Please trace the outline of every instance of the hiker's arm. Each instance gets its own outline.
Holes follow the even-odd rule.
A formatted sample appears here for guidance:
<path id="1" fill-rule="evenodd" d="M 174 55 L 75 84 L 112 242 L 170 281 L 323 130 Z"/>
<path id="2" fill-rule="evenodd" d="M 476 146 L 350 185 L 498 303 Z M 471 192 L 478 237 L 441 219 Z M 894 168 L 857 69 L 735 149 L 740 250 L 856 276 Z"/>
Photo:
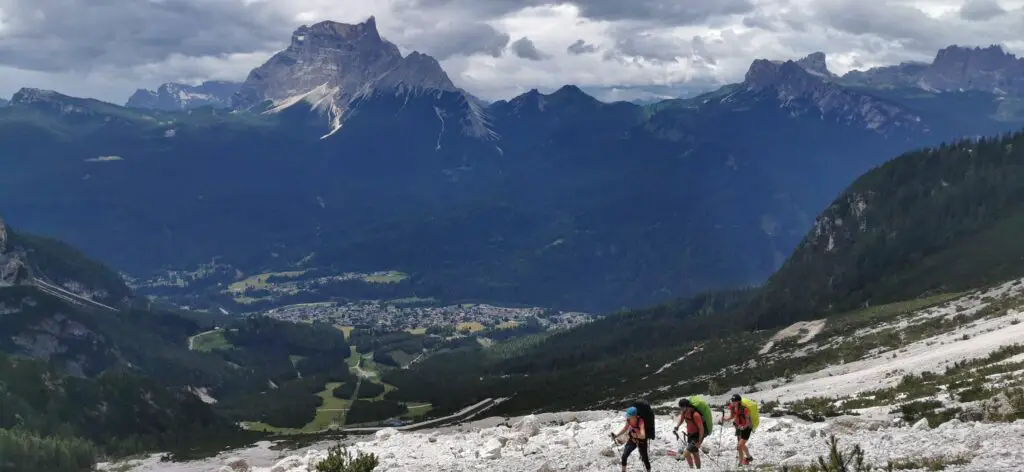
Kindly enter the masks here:
<path id="1" fill-rule="evenodd" d="M 639 440 L 645 440 L 646 438 L 646 430 L 645 426 L 642 421 L 639 424 L 638 433 L 636 437 Z"/>

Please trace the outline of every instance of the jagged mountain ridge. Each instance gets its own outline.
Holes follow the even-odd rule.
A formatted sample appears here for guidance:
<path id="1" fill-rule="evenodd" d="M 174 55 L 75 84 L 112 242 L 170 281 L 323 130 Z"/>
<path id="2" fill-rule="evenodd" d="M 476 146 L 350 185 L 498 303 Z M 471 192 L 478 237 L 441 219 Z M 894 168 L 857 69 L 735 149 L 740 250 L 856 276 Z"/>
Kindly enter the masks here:
<path id="1" fill-rule="evenodd" d="M 64 236 L 127 271 L 142 275 L 170 267 L 193 267 L 217 257 L 244 272 L 275 269 L 300 262 L 337 271 L 398 269 L 413 274 L 410 290 L 455 300 L 466 296 L 597 311 L 646 304 L 714 287 L 758 283 L 780 266 L 819 211 L 854 177 L 906 149 L 947 139 L 1013 127 L 984 106 L 966 113 L 950 106 L 930 108 L 834 83 L 817 54 L 796 62 L 755 61 L 745 81 L 693 99 L 664 101 L 650 106 L 600 102 L 569 85 L 549 95 L 534 91 L 485 106 L 443 79 L 359 88 L 348 103 L 341 89 L 363 81 L 367 70 L 382 70 L 420 56 L 397 57 L 370 20 L 360 25 L 320 24 L 321 39 L 294 36 L 292 47 L 260 70 L 250 89 L 293 94 L 247 113 L 205 108 L 182 112 L 145 111 L 25 89 L 3 112 L 0 149 L 16 149 L 0 176 L 0 191 L 10 202 L 8 214 L 34 231 Z M 288 82 L 305 69 L 348 70 L 330 65 L 349 47 L 366 53 L 350 77 L 321 71 L 307 82 Z M 89 197 L 70 201 L 49 196 L 68 192 Z M 20 145 L 30 135 L 39 146 Z M 308 44 L 327 44 L 324 54 Z M 988 104 L 994 96 L 970 98 Z"/>
<path id="2" fill-rule="evenodd" d="M 841 77 L 844 83 L 889 87 L 908 87 L 944 92 L 970 90 L 981 91 L 1002 95 L 1024 96 L 1024 60 L 996 45 L 985 47 L 967 47 L 952 45 L 939 51 L 931 63 L 907 63 L 870 69 L 866 71 L 852 71 Z"/>
<path id="3" fill-rule="evenodd" d="M 139 89 L 130 97 L 125 106 L 129 108 L 139 108 L 169 111 L 177 111 L 206 106 L 212 106 L 222 108 L 230 108 L 232 96 L 242 87 L 240 83 L 225 81 L 207 81 L 195 86 L 178 83 L 164 83 L 155 91 L 143 89 Z"/>

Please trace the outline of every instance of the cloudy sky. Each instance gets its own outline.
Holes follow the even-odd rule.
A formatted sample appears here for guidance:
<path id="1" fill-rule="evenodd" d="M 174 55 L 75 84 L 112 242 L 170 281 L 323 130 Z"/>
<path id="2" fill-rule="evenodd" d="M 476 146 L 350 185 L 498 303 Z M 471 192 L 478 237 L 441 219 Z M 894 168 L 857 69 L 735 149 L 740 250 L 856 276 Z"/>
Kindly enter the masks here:
<path id="1" fill-rule="evenodd" d="M 1024 54 L 1024 0 L 577 0 L 563 3 L 553 0 L 0 0 L 0 96 L 7 97 L 23 86 L 54 89 L 72 95 L 93 97 L 121 103 L 138 87 L 154 88 L 162 82 L 213 79 L 243 80 L 249 70 L 286 46 L 295 27 L 323 20 L 359 22 L 373 14 L 383 35 L 406 53 L 416 50 L 437 56 L 456 84 L 488 100 L 507 98 L 532 88 L 552 90 L 568 82 L 600 93 L 604 99 L 633 99 L 647 94 L 674 95 L 740 79 L 753 58 L 795 58 L 818 50 L 827 52 L 829 67 L 837 73 L 907 60 L 930 60 L 938 49 L 950 44 L 973 45 L 1001 44 L 1013 53 Z"/>

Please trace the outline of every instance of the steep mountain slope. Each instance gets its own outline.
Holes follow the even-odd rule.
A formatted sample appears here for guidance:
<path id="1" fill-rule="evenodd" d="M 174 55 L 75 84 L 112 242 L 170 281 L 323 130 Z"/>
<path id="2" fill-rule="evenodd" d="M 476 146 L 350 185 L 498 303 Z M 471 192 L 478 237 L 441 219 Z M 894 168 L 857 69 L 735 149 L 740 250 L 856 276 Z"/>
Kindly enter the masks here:
<path id="1" fill-rule="evenodd" d="M 342 383 L 352 378 L 344 361 L 351 353 L 343 334 L 333 326 L 285 323 L 265 318 L 234 319 L 201 313 L 173 312 L 151 307 L 148 301 L 134 299 L 118 275 L 59 242 L 14 232 L 0 222 L 0 405 L 0 428 L 18 428 L 20 434 L 83 439 L 99 453 L 117 456 L 158 449 L 190 454 L 200 450 L 214 450 L 261 436 L 239 430 L 239 421 L 259 421 L 275 426 L 300 428 L 313 420 L 324 399 L 316 395 L 332 382 Z M 194 340 L 199 335 L 220 337 L 220 344 L 198 348 Z M 9 447 L 8 438 L 0 438 L 0 446 Z"/>
<path id="2" fill-rule="evenodd" d="M 129 109 L 32 89 L 19 92 L 11 106 L 0 109 L 0 191 L 8 217 L 34 232 L 59 236 L 141 279 L 160 280 L 169 268 L 190 274 L 185 287 L 159 286 L 160 294 L 205 298 L 234 311 L 248 308 L 222 287 L 247 275 L 314 268 L 339 274 L 397 270 L 410 276 L 388 290 L 389 297 L 433 297 L 445 302 L 476 299 L 599 312 L 654 303 L 714 288 L 761 283 L 782 264 L 822 208 L 855 177 L 906 149 L 969 135 L 988 134 L 1019 126 L 1019 114 L 999 108 L 995 94 L 931 94 L 924 97 L 838 85 L 818 54 L 796 62 L 755 61 L 744 81 L 693 99 L 667 101 L 648 106 L 600 102 L 569 85 L 547 96 L 534 91 L 486 106 L 455 87 L 433 59 L 415 52 L 404 57 L 380 36 L 372 19 L 356 26 L 325 22 L 296 30 L 290 46 L 252 73 L 234 100 L 244 111 L 203 108 L 180 112 Z M 366 289 L 332 295 L 350 299 L 364 296 Z"/>
<path id="3" fill-rule="evenodd" d="M 94 301 L 121 301 L 129 292 L 116 274 L 60 243 L 12 232 L 0 221 L 0 261 L 4 276 L 0 282 L 0 402 L 7 406 L 0 415 L 0 428 L 19 427 L 30 433 L 84 438 L 108 453 L 121 454 L 146 449 L 171 447 L 187 436 L 201 434 L 233 434 L 234 427 L 193 394 L 149 375 L 158 371 L 157 362 L 177 336 L 186 336 L 194 322 L 169 316 L 128 310 L 120 312 Z"/>
<path id="4" fill-rule="evenodd" d="M 230 108 L 232 96 L 240 90 L 241 84 L 232 82 L 220 81 L 207 81 L 195 86 L 177 83 L 167 83 L 162 85 L 155 91 L 143 89 L 139 89 L 130 97 L 125 106 L 129 108 L 139 108 L 170 111 L 184 110 L 206 106 L 211 106 L 219 108 Z"/>
<path id="5" fill-rule="evenodd" d="M 1021 183 L 1024 159 L 1024 134 L 1018 133 L 995 138 L 961 141 L 931 149 L 908 153 L 861 177 L 818 217 L 812 230 L 783 268 L 769 280 L 763 291 L 764 312 L 778 314 L 782 306 L 790 316 L 815 316 L 823 311 L 848 309 L 865 304 L 877 304 L 936 291 L 959 290 L 1024 275 L 1023 255 L 1017 234 L 1024 223 L 1024 210 L 1020 203 L 1024 193 Z"/>
<path id="6" fill-rule="evenodd" d="M 491 350 L 473 347 L 424 359 L 414 369 L 390 373 L 388 382 L 399 387 L 394 397 L 425 396 L 442 408 L 490 397 L 511 397 L 500 409 L 516 413 L 551 408 L 589 408 L 627 397 L 641 389 L 657 399 L 676 390 L 715 384 L 710 390 L 782 376 L 788 371 L 821 368 L 862 358 L 881 359 L 878 348 L 899 349 L 912 342 L 920 344 L 922 362 L 932 362 L 924 338 L 941 334 L 946 342 L 964 334 L 963 341 L 977 337 L 989 339 L 974 347 L 990 350 L 1019 339 L 1019 312 L 1024 306 L 1019 279 L 983 293 L 963 294 L 1024 275 L 1019 239 L 1022 217 L 1021 169 L 1024 132 L 1000 137 L 964 141 L 908 153 L 863 175 L 822 213 L 795 253 L 763 287 L 737 292 L 714 292 L 654 308 L 613 315 L 562 333 L 520 340 Z M 786 340 L 804 331 L 806 341 L 823 332 L 832 339 L 821 343 L 813 353 Z M 795 349 L 800 365 L 779 361 L 768 354 L 776 348 Z M 944 309 L 907 317 L 903 315 L 940 303 Z M 679 379 L 674 387 L 659 385 L 658 379 Z M 817 385 L 824 387 L 835 382 L 819 375 Z M 797 321 L 787 334 L 772 332 Z"/>
<path id="7" fill-rule="evenodd" d="M 676 399 L 699 394 L 713 405 L 713 420 L 721 419 L 724 403 L 735 392 L 760 404 L 760 424 L 749 447 L 761 470 L 793 469 L 817 463 L 817 457 L 851 460 L 852 447 L 859 444 L 865 463 L 878 470 L 1014 471 L 1024 454 L 1014 450 L 1016 436 L 1024 433 L 1024 345 L 1019 343 L 1024 331 L 1024 281 L 1019 279 L 970 293 L 877 307 L 747 337 L 738 336 L 677 347 L 673 357 L 651 356 L 641 358 L 612 382 L 598 387 L 584 374 L 564 389 L 558 384 L 532 384 L 531 378 L 514 376 L 513 389 L 500 393 L 514 396 L 539 396 L 537 411 L 487 418 L 450 428 L 423 431 L 385 428 L 349 444 L 349 451 L 376 454 L 383 470 L 472 470 L 483 468 L 528 472 L 539 470 L 597 470 L 618 468 L 620 450 L 608 440 L 608 433 L 623 427 L 621 412 L 636 397 L 654 400 L 657 438 L 651 441 L 651 460 L 658 471 L 684 468 L 677 453 L 681 447 L 670 432 L 677 420 Z M 257 471 L 314 471 L 331 443 L 324 442 L 292 452 L 266 444 L 228 452 L 213 460 L 177 464 L 175 470 L 186 472 L 211 469 L 225 463 Z M 715 423 L 713 433 L 704 441 L 703 470 L 735 470 L 732 428 Z M 156 457 L 102 465 L 101 471 L 133 466 L 142 471 L 156 465 Z M 497 344 L 477 351 L 475 356 L 497 359 L 516 347 Z M 840 441 L 837 450 L 831 451 L 831 435 Z"/>

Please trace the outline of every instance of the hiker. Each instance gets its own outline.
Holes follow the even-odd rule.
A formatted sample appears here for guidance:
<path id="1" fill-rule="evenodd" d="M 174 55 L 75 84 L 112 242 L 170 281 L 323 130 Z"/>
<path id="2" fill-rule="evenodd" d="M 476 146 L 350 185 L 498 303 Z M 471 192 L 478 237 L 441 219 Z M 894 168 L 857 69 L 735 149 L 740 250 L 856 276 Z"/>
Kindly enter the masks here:
<path id="1" fill-rule="evenodd" d="M 735 432 L 737 439 L 737 449 L 739 465 L 747 465 L 753 460 L 747 447 L 747 443 L 753 430 L 753 421 L 749 409 L 743 404 L 742 397 L 738 394 L 734 394 L 731 399 L 728 405 L 729 411 L 729 415 L 722 418 L 720 425 L 726 421 L 733 421 Z"/>
<path id="2" fill-rule="evenodd" d="M 647 472 L 651 472 L 651 467 L 648 452 L 648 444 L 644 421 L 639 415 L 636 407 L 631 407 L 626 410 L 626 423 L 622 429 L 616 434 L 612 432 L 612 437 L 617 444 L 627 443 L 622 452 L 621 460 L 622 472 L 626 472 L 628 458 L 634 450 L 639 449 L 640 458 Z M 628 433 L 627 437 L 622 437 Z"/>
<path id="3" fill-rule="evenodd" d="M 688 398 L 682 398 L 678 404 L 681 409 L 679 420 L 673 431 L 677 438 L 680 426 L 684 423 L 686 424 L 686 448 L 684 456 L 690 468 L 701 469 L 701 464 L 700 451 L 705 435 L 704 419 L 701 414 L 690 402 Z"/>

